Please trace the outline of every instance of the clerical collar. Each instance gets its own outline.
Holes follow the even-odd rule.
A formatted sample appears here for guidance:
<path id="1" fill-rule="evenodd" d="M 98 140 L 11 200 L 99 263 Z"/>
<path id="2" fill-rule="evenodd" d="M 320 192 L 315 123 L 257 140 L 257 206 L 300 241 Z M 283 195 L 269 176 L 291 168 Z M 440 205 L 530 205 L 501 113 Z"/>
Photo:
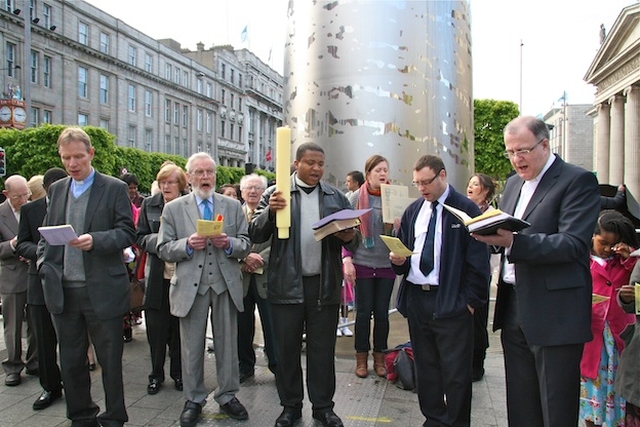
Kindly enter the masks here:
<path id="1" fill-rule="evenodd" d="M 86 184 L 90 185 L 93 181 L 95 176 L 95 171 L 92 167 L 90 173 L 86 178 L 82 180 L 78 180 L 72 179 L 73 183 L 78 186 L 82 186 Z"/>

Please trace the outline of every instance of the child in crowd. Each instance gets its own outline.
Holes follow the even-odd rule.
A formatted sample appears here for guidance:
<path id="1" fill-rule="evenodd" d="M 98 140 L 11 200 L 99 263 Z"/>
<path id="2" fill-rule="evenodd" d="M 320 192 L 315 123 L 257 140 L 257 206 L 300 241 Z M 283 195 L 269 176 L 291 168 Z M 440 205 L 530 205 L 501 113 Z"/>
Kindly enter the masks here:
<path id="1" fill-rule="evenodd" d="M 618 295 L 620 304 L 625 312 L 630 313 L 636 313 L 635 320 L 635 326 L 633 334 L 629 338 L 624 352 L 620 358 L 619 368 L 616 376 L 614 388 L 615 393 L 626 401 L 626 427 L 640 427 L 640 381 L 637 380 L 640 378 L 640 316 L 636 311 L 636 306 L 639 302 L 635 300 L 635 292 L 634 287 L 640 283 L 640 263 L 636 263 L 630 278 L 629 285 L 622 286 Z M 631 255 L 640 256 L 640 251 L 637 251 Z"/>
<path id="2" fill-rule="evenodd" d="M 624 426 L 624 415 L 625 407 L 624 400 L 613 392 L 614 380 L 618 366 L 618 359 L 625 346 L 620 335 L 627 326 L 634 321 L 633 315 L 625 314 L 617 303 L 617 292 L 624 285 L 628 284 L 630 275 L 637 259 L 629 255 L 638 245 L 634 225 L 618 211 L 607 210 L 602 212 L 598 220 L 592 240 L 592 252 L 590 265 L 593 284 L 592 313 L 591 327 L 593 335 L 593 340 L 585 344 L 580 367 L 581 371 L 580 417 L 587 427 L 600 426 L 607 427 Z"/>

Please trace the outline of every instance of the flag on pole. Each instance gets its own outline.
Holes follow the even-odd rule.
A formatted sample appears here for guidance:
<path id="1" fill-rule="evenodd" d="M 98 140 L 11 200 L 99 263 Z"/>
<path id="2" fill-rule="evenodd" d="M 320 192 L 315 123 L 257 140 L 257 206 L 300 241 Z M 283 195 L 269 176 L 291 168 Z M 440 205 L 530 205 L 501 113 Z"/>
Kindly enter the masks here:
<path id="1" fill-rule="evenodd" d="M 269 149 L 268 152 L 267 152 L 265 157 L 267 162 L 270 162 L 272 160 L 272 156 L 271 149 Z"/>
<path id="2" fill-rule="evenodd" d="M 555 102 L 564 104 L 566 103 L 567 97 L 566 92 L 563 92 L 563 95 Z"/>
<path id="3" fill-rule="evenodd" d="M 241 42 L 243 43 L 247 41 L 248 37 L 248 26 L 246 25 L 242 31 L 241 34 Z"/>

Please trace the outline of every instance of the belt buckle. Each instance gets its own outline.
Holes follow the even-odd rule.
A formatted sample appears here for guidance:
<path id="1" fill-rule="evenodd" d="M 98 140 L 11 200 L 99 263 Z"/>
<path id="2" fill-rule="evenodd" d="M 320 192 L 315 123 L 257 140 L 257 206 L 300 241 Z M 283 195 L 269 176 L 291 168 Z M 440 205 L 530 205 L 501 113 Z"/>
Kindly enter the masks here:
<path id="1" fill-rule="evenodd" d="M 422 292 L 423 291 L 428 292 L 432 290 L 432 286 L 429 284 L 424 284 L 426 285 L 421 285 Z"/>

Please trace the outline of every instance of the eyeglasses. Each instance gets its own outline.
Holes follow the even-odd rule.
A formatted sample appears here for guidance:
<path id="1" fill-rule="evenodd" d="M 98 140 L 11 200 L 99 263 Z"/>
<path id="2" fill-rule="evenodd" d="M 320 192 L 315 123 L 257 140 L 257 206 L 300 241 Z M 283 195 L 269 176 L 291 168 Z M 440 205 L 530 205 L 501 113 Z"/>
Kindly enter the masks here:
<path id="1" fill-rule="evenodd" d="M 162 181 L 158 183 L 159 187 L 161 187 L 165 185 L 176 185 L 180 182 L 176 181 Z"/>
<path id="2" fill-rule="evenodd" d="M 502 153 L 505 158 L 513 158 L 517 156 L 521 156 L 522 157 L 527 155 L 531 153 L 537 146 L 543 142 L 546 138 L 542 138 L 531 148 L 530 149 L 526 149 L 515 151 L 507 150 Z"/>
<path id="3" fill-rule="evenodd" d="M 28 199 L 32 194 L 30 191 L 29 193 L 17 195 L 10 196 L 10 199 L 15 201 L 24 199 Z"/>
<path id="4" fill-rule="evenodd" d="M 261 186 L 253 185 L 249 185 L 251 186 L 246 186 L 242 188 L 242 190 L 246 190 L 251 191 L 251 190 L 260 191 L 264 191 L 264 188 Z"/>
<path id="5" fill-rule="evenodd" d="M 412 186 L 417 187 L 425 187 L 431 184 L 432 183 L 439 177 L 441 170 L 432 178 L 427 180 L 421 181 L 412 181 Z"/>
<path id="6" fill-rule="evenodd" d="M 205 170 L 199 169 L 197 169 L 193 171 L 190 173 L 197 177 L 201 177 L 205 176 L 205 174 L 210 176 L 214 176 L 216 173 L 215 169 L 209 169 Z"/>

